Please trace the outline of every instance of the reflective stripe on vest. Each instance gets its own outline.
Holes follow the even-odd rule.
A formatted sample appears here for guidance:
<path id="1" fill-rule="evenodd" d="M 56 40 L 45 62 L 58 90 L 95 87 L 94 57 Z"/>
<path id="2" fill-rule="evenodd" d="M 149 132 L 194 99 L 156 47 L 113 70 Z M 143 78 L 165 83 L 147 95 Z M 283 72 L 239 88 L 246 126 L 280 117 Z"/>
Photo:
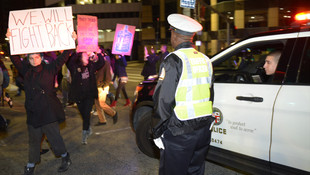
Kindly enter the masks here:
<path id="1" fill-rule="evenodd" d="M 181 76 L 175 94 L 176 106 L 174 107 L 174 111 L 178 119 L 183 121 L 185 120 L 189 120 L 210 115 L 212 114 L 212 103 L 210 100 L 210 89 L 212 73 L 212 67 L 210 61 L 206 56 L 192 48 L 185 49 L 181 49 L 174 52 L 182 61 L 183 65 Z"/>

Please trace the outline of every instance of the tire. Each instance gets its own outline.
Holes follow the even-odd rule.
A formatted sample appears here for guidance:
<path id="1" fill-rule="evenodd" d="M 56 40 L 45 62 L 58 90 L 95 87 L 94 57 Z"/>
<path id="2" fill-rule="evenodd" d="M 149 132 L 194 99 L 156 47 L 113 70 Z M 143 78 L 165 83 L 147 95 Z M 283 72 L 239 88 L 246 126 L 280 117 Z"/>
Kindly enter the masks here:
<path id="1" fill-rule="evenodd" d="M 137 145 L 141 152 L 142 152 L 146 155 L 153 158 L 159 158 L 160 152 L 157 146 L 154 144 L 151 129 L 151 123 L 152 111 L 149 111 L 139 120 L 136 131 L 136 141 Z"/>
<path id="2" fill-rule="evenodd" d="M 136 110 L 134 114 L 133 121 L 132 126 L 133 124 L 133 128 L 136 132 L 137 129 L 137 126 L 139 122 L 145 115 L 146 114 L 149 112 L 152 112 L 152 107 L 148 106 L 142 106 L 137 109 Z"/>

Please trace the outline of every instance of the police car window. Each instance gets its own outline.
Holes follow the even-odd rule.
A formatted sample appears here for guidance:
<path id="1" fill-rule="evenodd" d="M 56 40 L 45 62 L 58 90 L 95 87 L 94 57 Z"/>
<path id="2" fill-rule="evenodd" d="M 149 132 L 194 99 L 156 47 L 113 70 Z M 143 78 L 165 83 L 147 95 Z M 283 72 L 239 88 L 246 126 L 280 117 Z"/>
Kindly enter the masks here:
<path id="1" fill-rule="evenodd" d="M 308 38 L 307 44 L 305 50 L 304 50 L 300 66 L 299 73 L 297 78 L 297 82 L 303 84 L 310 84 L 310 53 L 310 39 Z"/>
<path id="2" fill-rule="evenodd" d="M 226 57 L 228 58 L 223 58 L 223 61 L 214 66 L 215 82 L 232 83 L 266 83 L 269 81 L 270 77 L 266 75 L 263 67 L 264 65 L 266 56 L 273 51 L 277 50 L 282 51 L 284 47 L 286 40 L 278 40 L 276 41 L 252 43 L 237 50 L 232 54 Z"/>

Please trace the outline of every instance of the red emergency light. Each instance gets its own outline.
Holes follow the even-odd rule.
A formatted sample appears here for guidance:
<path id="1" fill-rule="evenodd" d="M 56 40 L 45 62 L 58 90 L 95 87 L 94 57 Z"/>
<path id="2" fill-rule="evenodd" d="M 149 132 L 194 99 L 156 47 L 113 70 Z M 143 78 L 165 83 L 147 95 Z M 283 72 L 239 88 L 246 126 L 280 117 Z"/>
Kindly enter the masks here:
<path id="1" fill-rule="evenodd" d="M 302 12 L 295 15 L 295 20 L 298 21 L 303 21 L 310 20 L 310 11 L 306 11 L 308 12 Z"/>

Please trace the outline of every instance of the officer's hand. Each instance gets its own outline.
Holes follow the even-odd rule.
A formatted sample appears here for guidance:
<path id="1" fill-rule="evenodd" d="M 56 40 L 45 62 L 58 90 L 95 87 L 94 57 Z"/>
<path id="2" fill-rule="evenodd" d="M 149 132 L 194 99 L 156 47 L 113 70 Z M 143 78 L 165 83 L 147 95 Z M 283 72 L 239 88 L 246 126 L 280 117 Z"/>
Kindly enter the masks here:
<path id="1" fill-rule="evenodd" d="M 153 139 L 153 140 L 155 144 L 159 149 L 163 149 L 164 151 L 165 147 L 164 149 L 164 145 L 162 141 L 163 135 L 155 139 Z"/>

